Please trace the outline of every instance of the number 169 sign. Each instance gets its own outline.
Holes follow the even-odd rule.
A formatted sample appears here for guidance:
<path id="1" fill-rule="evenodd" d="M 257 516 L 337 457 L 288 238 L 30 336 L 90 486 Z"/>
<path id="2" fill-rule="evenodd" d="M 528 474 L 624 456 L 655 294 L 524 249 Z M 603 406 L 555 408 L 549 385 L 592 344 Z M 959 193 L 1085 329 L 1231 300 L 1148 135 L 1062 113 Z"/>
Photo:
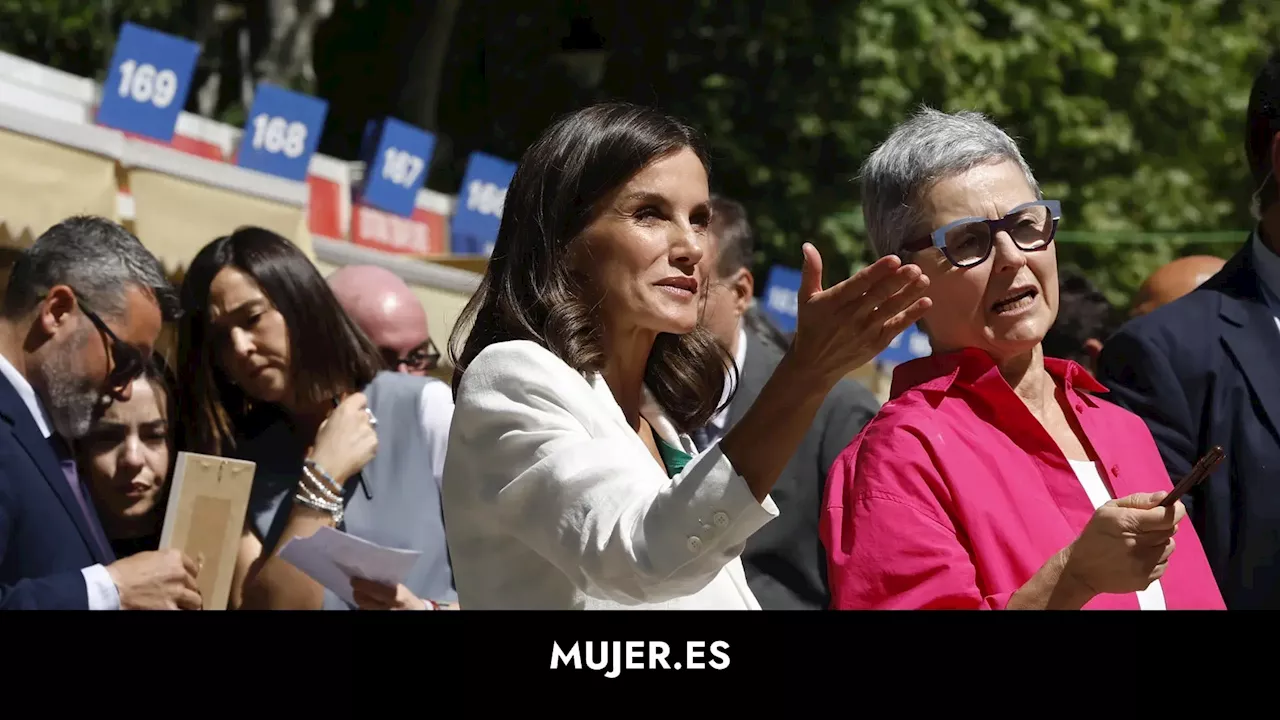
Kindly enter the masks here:
<path id="1" fill-rule="evenodd" d="M 172 139 L 178 116 L 186 102 L 197 58 L 201 50 L 196 43 L 126 22 L 122 27 L 115 49 L 97 117 L 98 124 L 168 142 Z"/>

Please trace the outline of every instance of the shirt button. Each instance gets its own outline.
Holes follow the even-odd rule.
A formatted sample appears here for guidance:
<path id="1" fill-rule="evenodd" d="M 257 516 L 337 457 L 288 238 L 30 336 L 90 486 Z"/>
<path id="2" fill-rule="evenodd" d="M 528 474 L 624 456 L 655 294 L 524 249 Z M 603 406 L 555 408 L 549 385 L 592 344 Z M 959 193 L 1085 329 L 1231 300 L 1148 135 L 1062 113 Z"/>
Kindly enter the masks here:
<path id="1" fill-rule="evenodd" d="M 687 547 L 690 552 L 695 553 L 699 553 L 702 547 L 702 542 L 700 538 L 696 536 L 689 536 L 687 543 Z"/>
<path id="2" fill-rule="evenodd" d="M 729 525 L 729 518 L 727 514 L 723 512 L 717 512 L 713 515 L 712 520 L 716 527 L 723 529 Z"/>
<path id="3" fill-rule="evenodd" d="M 1075 410 L 1078 414 L 1083 412 L 1085 407 L 1081 404 L 1076 404 L 1075 406 Z"/>
<path id="4" fill-rule="evenodd" d="M 1118 465 L 1115 465 L 1111 466 L 1110 470 L 1112 474 L 1118 476 L 1120 472 L 1120 469 Z"/>

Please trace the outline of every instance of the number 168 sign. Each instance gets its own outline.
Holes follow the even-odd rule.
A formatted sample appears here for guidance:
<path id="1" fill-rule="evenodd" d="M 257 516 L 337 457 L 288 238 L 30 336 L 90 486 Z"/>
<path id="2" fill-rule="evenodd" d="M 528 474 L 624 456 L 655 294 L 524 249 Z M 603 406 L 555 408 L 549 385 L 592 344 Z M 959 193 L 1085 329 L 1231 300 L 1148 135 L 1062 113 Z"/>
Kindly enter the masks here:
<path id="1" fill-rule="evenodd" d="M 195 43 L 126 22 L 122 27 L 115 49 L 97 117 L 98 123 L 127 132 L 150 137 L 166 142 L 171 141 L 179 114 L 186 103 L 196 62 L 200 49 Z"/>
<path id="2" fill-rule="evenodd" d="M 240 166 L 297 181 L 305 181 L 311 158 L 318 145 L 327 112 L 327 103 L 319 99 L 263 83 L 258 86 L 241 141 L 237 162 Z"/>

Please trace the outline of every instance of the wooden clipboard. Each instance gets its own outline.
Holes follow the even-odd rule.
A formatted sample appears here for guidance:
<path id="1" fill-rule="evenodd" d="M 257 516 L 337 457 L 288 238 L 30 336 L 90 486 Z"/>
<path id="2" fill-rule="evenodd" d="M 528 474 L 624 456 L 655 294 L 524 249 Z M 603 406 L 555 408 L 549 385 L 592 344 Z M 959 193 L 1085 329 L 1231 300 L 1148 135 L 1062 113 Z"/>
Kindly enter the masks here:
<path id="1" fill-rule="evenodd" d="M 252 462 L 180 451 L 173 476 L 159 549 L 179 549 L 194 559 L 201 556 L 203 564 L 197 580 L 205 610 L 226 610 L 256 467 Z"/>

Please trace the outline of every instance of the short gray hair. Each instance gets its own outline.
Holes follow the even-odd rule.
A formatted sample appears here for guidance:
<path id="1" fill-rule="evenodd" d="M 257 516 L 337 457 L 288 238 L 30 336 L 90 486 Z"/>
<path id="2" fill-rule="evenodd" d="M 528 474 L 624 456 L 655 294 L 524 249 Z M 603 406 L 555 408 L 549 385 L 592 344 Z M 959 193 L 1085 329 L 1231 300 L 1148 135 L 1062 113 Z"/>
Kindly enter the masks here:
<path id="1" fill-rule="evenodd" d="M 165 321 L 176 320 L 180 313 L 178 298 L 159 261 L 125 228 L 107 219 L 91 216 L 75 216 L 58 223 L 44 232 L 31 247 L 22 252 L 12 269 L 4 298 L 3 316 L 10 318 L 20 317 L 31 311 L 54 286 L 65 285 L 73 289 L 92 310 L 107 318 L 122 319 L 126 310 L 126 291 L 129 286 L 141 287 L 155 298 Z"/>
<path id="2" fill-rule="evenodd" d="M 1041 195 L 1040 188 L 1013 139 L 981 113 L 966 111 L 953 114 L 923 107 L 908 119 L 897 126 L 888 138 L 867 159 L 860 172 L 864 220 L 870 240 L 878 258 L 895 254 L 914 236 L 932 230 L 920 228 L 922 221 L 917 205 L 924 194 L 938 181 L 963 173 L 977 166 L 1003 161 L 1015 161 L 1020 167 L 1038 200 Z"/>

